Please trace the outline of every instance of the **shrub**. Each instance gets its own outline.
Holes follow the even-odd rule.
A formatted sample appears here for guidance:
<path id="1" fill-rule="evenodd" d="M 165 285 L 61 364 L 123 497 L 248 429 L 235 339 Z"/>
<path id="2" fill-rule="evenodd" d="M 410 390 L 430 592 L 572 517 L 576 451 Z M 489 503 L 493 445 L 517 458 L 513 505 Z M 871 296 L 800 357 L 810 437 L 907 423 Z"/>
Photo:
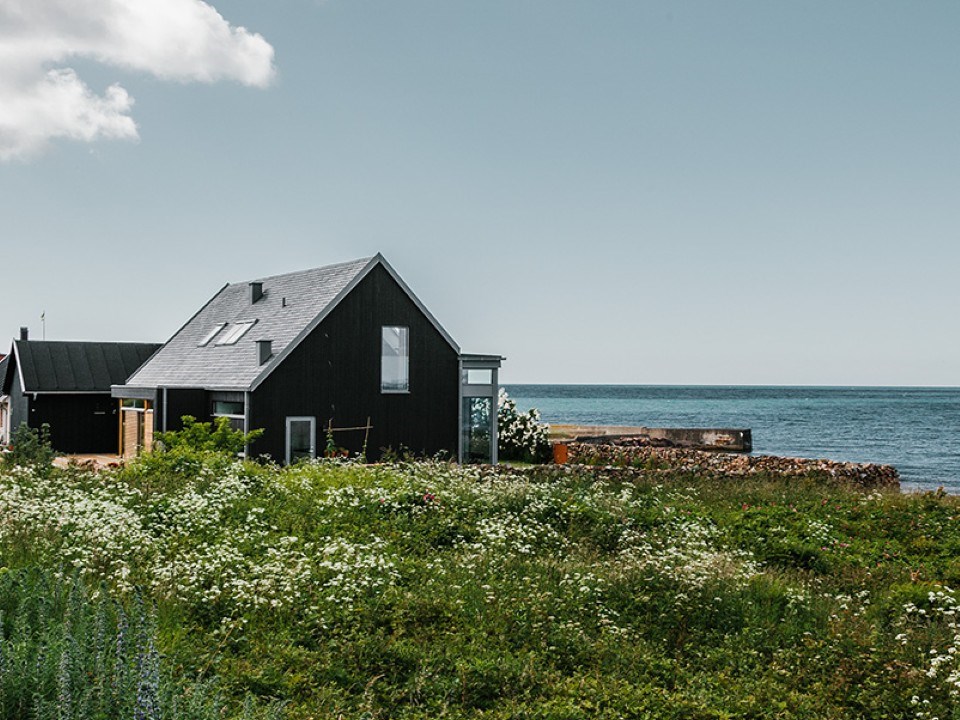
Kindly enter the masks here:
<path id="1" fill-rule="evenodd" d="M 39 430 L 31 428 L 24 422 L 13 431 L 10 451 L 4 455 L 4 463 L 10 467 L 20 466 L 33 468 L 38 474 L 47 475 L 52 468 L 53 460 L 56 456 L 56 452 L 53 448 L 50 441 L 50 427 L 47 423 L 42 424 Z"/>
<path id="2" fill-rule="evenodd" d="M 525 413 L 519 411 L 514 400 L 509 397 L 505 390 L 501 389 L 498 401 L 498 443 L 500 459 L 533 462 L 547 462 L 551 455 L 551 447 L 548 437 L 549 425 L 540 422 L 539 410 L 531 409 Z"/>
<path id="3" fill-rule="evenodd" d="M 251 444 L 263 434 L 263 430 L 256 430 L 246 433 L 231 428 L 229 418 L 219 417 L 212 423 L 198 422 L 194 416 L 186 415 L 181 418 L 183 426 L 182 430 L 163 432 L 157 435 L 158 446 L 164 451 L 184 450 L 189 451 L 207 451 L 227 453 L 233 455 L 241 453 L 246 445 Z"/>
<path id="4" fill-rule="evenodd" d="M 239 454 L 243 452 L 246 445 L 252 443 L 262 435 L 263 430 L 255 430 L 248 433 L 230 428 L 229 418 L 215 418 L 213 423 L 197 421 L 193 416 L 185 415 L 182 419 L 183 429 L 157 433 L 153 451 L 139 455 L 134 461 L 126 463 L 121 473 L 126 481 L 135 483 L 151 491 L 162 489 L 169 490 L 175 485 L 206 470 L 215 475 L 231 472 Z M 244 474 L 251 471 L 255 463 L 244 463 Z"/>

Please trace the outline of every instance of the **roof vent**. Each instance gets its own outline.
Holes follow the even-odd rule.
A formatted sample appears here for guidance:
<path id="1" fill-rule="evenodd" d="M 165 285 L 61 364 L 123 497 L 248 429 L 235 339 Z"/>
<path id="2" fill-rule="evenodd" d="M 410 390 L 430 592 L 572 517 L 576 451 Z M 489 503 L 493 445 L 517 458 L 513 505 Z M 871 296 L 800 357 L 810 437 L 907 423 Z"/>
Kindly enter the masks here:
<path id="1" fill-rule="evenodd" d="M 25 341 L 29 339 L 29 328 L 24 326 L 20 328 L 20 340 Z"/>
<path id="2" fill-rule="evenodd" d="M 260 300 L 264 295 L 262 282 L 250 282 L 249 284 L 251 293 L 250 291 L 251 304 L 254 304 Z"/>
<path id="3" fill-rule="evenodd" d="M 272 349 L 272 340 L 257 340 L 256 342 L 258 357 L 258 364 L 262 365 L 268 361 L 273 356 Z"/>

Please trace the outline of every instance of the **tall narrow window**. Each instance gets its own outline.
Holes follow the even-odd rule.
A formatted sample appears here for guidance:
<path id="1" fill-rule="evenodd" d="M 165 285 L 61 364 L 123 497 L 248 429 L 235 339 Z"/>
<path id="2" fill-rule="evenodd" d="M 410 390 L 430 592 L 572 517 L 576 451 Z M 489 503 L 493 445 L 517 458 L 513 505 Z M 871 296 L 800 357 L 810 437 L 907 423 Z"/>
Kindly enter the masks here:
<path id="1" fill-rule="evenodd" d="M 386 393 L 395 392 L 409 392 L 409 329 L 405 327 L 389 326 L 383 326 L 382 331 L 381 372 L 381 390 Z"/>

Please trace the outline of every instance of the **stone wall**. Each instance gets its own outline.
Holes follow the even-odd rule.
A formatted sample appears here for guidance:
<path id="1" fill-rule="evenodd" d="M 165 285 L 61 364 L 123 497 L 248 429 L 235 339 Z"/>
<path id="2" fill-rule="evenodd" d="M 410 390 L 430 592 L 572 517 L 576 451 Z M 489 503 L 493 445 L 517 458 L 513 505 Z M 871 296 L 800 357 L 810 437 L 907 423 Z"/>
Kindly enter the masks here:
<path id="1" fill-rule="evenodd" d="M 652 473 L 689 473 L 712 477 L 740 477 L 758 475 L 767 475 L 777 477 L 798 477 L 810 475 L 820 475 L 866 487 L 899 488 L 899 473 L 893 466 L 885 465 L 767 456 L 721 454 L 690 449 L 646 446 L 626 446 L 571 443 L 568 447 L 568 462 L 572 464 L 637 468 Z"/>

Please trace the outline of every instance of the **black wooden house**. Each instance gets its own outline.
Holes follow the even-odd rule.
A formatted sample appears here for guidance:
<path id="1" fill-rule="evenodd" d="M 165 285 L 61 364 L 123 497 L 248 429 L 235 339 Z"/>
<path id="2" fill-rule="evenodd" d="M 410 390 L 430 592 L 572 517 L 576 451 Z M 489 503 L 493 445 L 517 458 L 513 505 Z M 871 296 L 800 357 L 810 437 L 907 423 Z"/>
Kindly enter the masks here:
<path id="1" fill-rule="evenodd" d="M 54 341 L 30 340 L 24 327 L 4 362 L 0 386 L 2 404 L 4 441 L 9 442 L 10 435 L 22 422 L 37 430 L 44 424 L 50 425 L 50 440 L 55 450 L 62 453 L 117 453 L 119 437 L 119 420 L 116 403 L 111 396 L 111 386 L 126 379 L 159 348 L 160 344 L 142 343 Z"/>
<path id="2" fill-rule="evenodd" d="M 0 446 L 4 446 L 8 445 L 10 441 L 9 424 L 9 399 L 3 390 L 3 382 L 6 374 L 6 370 L 9 360 L 9 355 L 5 355 L 0 358 Z"/>
<path id="3" fill-rule="evenodd" d="M 142 427 L 152 421 L 154 430 L 177 430 L 186 414 L 203 421 L 225 416 L 236 429 L 265 431 L 249 452 L 285 463 L 323 455 L 331 436 L 335 446 L 353 454 L 364 452 L 369 460 L 377 460 L 385 449 L 406 450 L 421 455 L 495 461 L 497 371 L 500 356 L 462 356 L 457 344 L 381 255 L 370 258 L 224 286 L 146 363 L 123 384 L 112 388 L 132 435 L 124 441 L 125 455 L 147 446 L 151 432 Z"/>

